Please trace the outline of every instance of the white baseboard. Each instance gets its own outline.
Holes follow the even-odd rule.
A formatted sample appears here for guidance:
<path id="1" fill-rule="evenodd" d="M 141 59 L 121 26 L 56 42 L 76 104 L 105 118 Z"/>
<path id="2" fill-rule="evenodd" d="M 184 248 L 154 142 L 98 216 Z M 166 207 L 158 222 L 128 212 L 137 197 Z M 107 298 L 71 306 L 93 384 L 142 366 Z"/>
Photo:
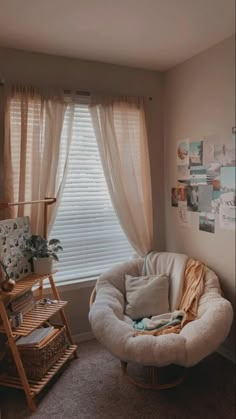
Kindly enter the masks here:
<path id="1" fill-rule="evenodd" d="M 94 339 L 94 335 L 93 335 L 92 331 L 90 332 L 86 332 L 73 335 L 73 340 L 77 343 L 79 343 L 87 341 Z"/>
<path id="2" fill-rule="evenodd" d="M 223 346 L 221 346 L 218 350 L 217 352 L 221 355 L 229 360 L 234 363 L 236 363 L 235 354 L 227 348 Z"/>

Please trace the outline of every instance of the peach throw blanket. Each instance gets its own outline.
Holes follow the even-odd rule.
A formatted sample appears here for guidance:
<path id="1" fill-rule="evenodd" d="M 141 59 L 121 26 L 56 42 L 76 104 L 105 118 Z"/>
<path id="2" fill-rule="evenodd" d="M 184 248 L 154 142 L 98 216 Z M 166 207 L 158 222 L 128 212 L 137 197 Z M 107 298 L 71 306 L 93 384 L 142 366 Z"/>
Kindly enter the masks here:
<path id="1" fill-rule="evenodd" d="M 150 335 L 157 336 L 170 333 L 179 333 L 184 325 L 193 320 L 197 318 L 197 311 L 200 297 L 203 293 L 204 289 L 204 279 L 206 268 L 206 266 L 198 261 L 189 258 L 186 265 L 182 299 L 181 300 L 179 305 L 178 310 L 182 310 L 186 313 L 181 323 L 181 324 L 173 326 L 166 326 L 160 330 L 156 330 L 135 332 L 134 336 L 143 335 Z"/>

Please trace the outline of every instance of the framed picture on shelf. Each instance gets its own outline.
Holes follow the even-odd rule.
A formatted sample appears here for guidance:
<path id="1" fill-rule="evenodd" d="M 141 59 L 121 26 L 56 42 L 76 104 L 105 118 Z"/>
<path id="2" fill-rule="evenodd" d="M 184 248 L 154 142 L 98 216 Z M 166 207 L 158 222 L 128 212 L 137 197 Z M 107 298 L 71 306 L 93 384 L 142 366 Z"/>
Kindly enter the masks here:
<path id="1" fill-rule="evenodd" d="M 32 272 L 30 263 L 28 261 L 24 253 L 25 244 L 27 239 L 31 236 L 30 228 L 30 224 L 29 217 L 18 217 L 18 218 L 0 221 L 0 260 L 2 265 L 4 265 L 6 271 L 10 279 L 17 281 L 22 278 L 28 275 Z M 5 274 L 4 270 L 1 265 L 1 276 L 4 278 Z"/>

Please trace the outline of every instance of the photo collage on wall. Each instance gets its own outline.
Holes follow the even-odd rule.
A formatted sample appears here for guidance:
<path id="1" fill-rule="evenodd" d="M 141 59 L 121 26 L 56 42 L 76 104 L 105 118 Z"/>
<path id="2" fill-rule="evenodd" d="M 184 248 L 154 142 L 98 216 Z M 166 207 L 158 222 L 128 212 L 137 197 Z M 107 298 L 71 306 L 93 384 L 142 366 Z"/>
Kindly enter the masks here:
<path id="1" fill-rule="evenodd" d="M 31 234 L 30 229 L 30 224 L 29 217 L 18 217 L 18 218 L 0 221 L 0 258 L 1 264 L 3 264 L 7 272 L 8 276 L 16 281 L 30 274 L 31 272 L 31 268 L 30 264 L 24 254 L 24 250 L 26 242 L 26 240 L 30 238 Z M 1 274 L 4 279 L 5 273 L 3 268 L 1 265 Z"/>
<path id="2" fill-rule="evenodd" d="M 236 204 L 235 181 L 235 163 L 236 127 L 232 127 L 232 143 L 220 144 L 216 135 L 206 137 L 199 141 L 192 142 L 188 139 L 178 141 L 177 146 L 176 158 L 177 162 L 177 186 L 171 189 L 171 205 L 178 208 L 178 219 L 181 226 L 189 227 L 192 225 L 191 220 L 191 215 L 194 211 L 199 213 L 199 230 L 211 233 L 215 233 L 215 224 L 217 219 L 220 229 L 235 230 L 236 221 L 235 216 Z"/>

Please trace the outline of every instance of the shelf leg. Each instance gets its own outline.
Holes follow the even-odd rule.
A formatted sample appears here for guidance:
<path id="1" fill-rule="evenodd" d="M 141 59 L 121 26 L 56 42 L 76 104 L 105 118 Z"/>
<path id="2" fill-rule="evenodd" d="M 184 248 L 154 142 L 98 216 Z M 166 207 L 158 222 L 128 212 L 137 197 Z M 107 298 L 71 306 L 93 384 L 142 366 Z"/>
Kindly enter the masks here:
<path id="1" fill-rule="evenodd" d="M 43 297 L 43 280 L 41 279 L 39 283 L 38 291 L 39 293 L 39 297 L 38 297 L 40 301 Z"/>
<path id="2" fill-rule="evenodd" d="M 8 342 L 18 371 L 24 390 L 28 404 L 29 408 L 33 411 L 35 411 L 36 407 L 35 402 L 32 395 L 27 377 L 21 360 L 19 352 L 15 343 L 14 337 L 12 331 L 5 309 L 5 307 L 2 301 L 0 301 L 0 313 L 5 331 L 8 338 Z"/>
<path id="3" fill-rule="evenodd" d="M 69 325 L 68 323 L 63 309 L 62 309 L 59 311 L 61 319 L 63 323 L 66 327 L 66 332 L 68 339 L 73 346 L 75 344 L 70 331 Z M 60 297 L 54 281 L 53 275 L 49 275 L 49 279 L 50 283 L 55 299 L 60 300 Z M 78 358 L 78 356 L 77 351 L 74 351 L 74 355 L 73 353 L 74 358 Z"/>

